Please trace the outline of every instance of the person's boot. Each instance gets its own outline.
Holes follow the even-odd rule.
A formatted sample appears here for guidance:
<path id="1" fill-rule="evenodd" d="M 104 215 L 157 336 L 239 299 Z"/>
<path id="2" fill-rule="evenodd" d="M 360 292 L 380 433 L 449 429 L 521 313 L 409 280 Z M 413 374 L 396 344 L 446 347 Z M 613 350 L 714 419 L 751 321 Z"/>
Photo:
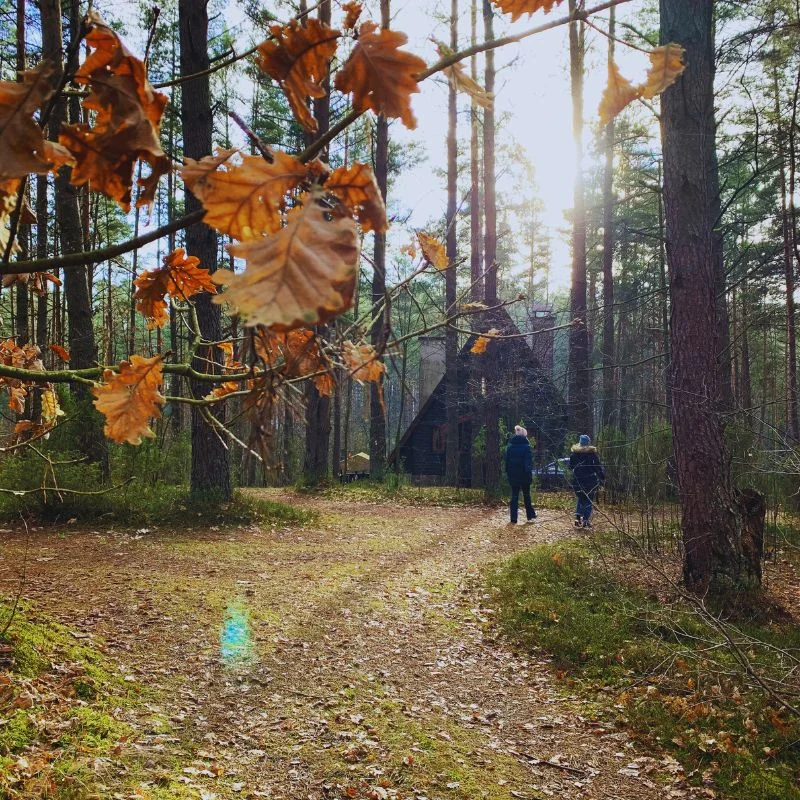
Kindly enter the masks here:
<path id="1" fill-rule="evenodd" d="M 573 522 L 575 528 L 580 528 L 583 526 L 582 519 L 579 515 L 575 516 L 574 524 Z"/>
<path id="2" fill-rule="evenodd" d="M 590 523 L 589 519 L 585 519 L 583 522 L 583 528 L 586 529 L 590 529 L 592 528 L 592 524 Z"/>

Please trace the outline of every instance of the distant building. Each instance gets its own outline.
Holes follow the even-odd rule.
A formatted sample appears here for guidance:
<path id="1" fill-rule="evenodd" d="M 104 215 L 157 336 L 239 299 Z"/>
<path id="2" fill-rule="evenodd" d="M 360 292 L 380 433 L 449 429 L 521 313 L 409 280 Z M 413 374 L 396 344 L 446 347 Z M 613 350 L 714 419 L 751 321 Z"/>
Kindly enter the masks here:
<path id="1" fill-rule="evenodd" d="M 552 363 L 552 334 L 543 333 L 550 337 L 548 369 L 544 369 L 528 343 L 529 336 L 519 335 L 492 343 L 487 353 L 480 355 L 469 352 L 479 334 L 470 336 L 457 357 L 457 380 L 464 393 L 459 402 L 459 486 L 483 485 L 483 476 L 475 473 L 483 469 L 482 459 L 475 457 L 473 442 L 480 432 L 487 395 L 493 393 L 498 403 L 501 418 L 508 432 L 518 423 L 523 423 L 537 443 L 536 463 L 543 464 L 562 454 L 566 433 L 566 409 L 563 397 L 551 381 Z M 443 352 L 444 338 L 425 336 L 421 342 L 420 387 L 420 411 L 407 429 L 390 458 L 390 464 L 400 460 L 403 469 L 421 483 L 437 484 L 442 482 L 445 472 L 445 450 L 447 435 Z M 505 309 L 492 312 L 492 318 L 479 326 L 483 329 L 497 328 L 505 335 L 521 334 Z M 495 385 L 489 386 L 484 375 L 486 358 L 494 359 Z"/>
<path id="2" fill-rule="evenodd" d="M 554 345 L 556 321 L 552 304 L 532 303 L 528 310 L 528 329 L 531 333 L 531 346 L 534 357 L 538 360 L 542 370 L 552 377 L 554 362 Z"/>

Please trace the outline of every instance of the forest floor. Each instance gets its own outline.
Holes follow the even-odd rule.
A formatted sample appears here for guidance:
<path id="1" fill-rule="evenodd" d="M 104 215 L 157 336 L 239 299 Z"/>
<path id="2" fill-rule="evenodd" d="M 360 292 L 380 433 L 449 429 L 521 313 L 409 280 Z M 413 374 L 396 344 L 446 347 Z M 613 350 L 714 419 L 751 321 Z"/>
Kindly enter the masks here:
<path id="1" fill-rule="evenodd" d="M 0 595 L 14 596 L 25 563 L 22 616 L 29 621 L 58 620 L 67 639 L 93 652 L 116 676 L 106 698 L 85 690 L 78 655 L 65 644 L 55 646 L 48 675 L 0 688 L 17 694 L 16 706 L 33 712 L 39 736 L 5 764 L 15 774 L 9 796 L 52 796 L 31 793 L 65 744 L 63 729 L 81 710 L 91 746 L 75 746 L 70 757 L 85 764 L 62 765 L 60 775 L 70 791 L 49 787 L 53 797 L 144 798 L 346 798 L 418 800 L 500 798 L 654 798 L 703 796 L 687 786 L 676 760 L 635 743 L 614 708 L 571 695 L 568 683 L 556 679 L 546 657 L 515 654 L 494 632 L 480 571 L 487 565 L 530 546 L 574 537 L 568 514 L 543 509 L 538 525 L 506 527 L 507 510 L 470 506 L 436 507 L 354 499 L 333 500 L 269 489 L 263 496 L 316 511 L 316 522 L 304 527 L 241 526 L 186 529 L 81 529 L 74 525 L 22 535 L 19 530 L 0 531 Z M 59 698 L 68 682 L 84 689 Z M 85 720 L 92 708 L 98 712 L 92 727 Z"/>

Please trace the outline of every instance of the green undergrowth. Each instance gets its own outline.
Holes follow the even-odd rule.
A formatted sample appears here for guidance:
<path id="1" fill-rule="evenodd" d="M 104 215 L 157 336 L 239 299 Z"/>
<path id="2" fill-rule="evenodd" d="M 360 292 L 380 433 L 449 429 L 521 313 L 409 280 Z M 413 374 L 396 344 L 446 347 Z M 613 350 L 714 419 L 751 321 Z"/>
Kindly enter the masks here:
<path id="1" fill-rule="evenodd" d="M 298 487 L 298 491 L 319 494 L 331 500 L 383 501 L 389 500 L 399 504 L 431 506 L 478 506 L 485 505 L 483 490 L 466 488 L 446 487 L 429 487 L 415 486 L 388 476 L 385 482 L 367 480 L 355 481 L 348 484 L 331 484 L 316 488 Z"/>
<path id="2" fill-rule="evenodd" d="M 692 782 L 712 781 L 729 800 L 800 800 L 800 722 L 754 688 L 720 633 L 705 623 L 692 608 L 677 602 L 669 604 L 625 583 L 618 563 L 575 543 L 558 546 L 541 546 L 510 559 L 494 569 L 487 577 L 499 628 L 522 648 L 544 650 L 552 659 L 556 675 L 582 694 L 615 703 L 634 732 L 679 759 Z M 738 622 L 733 635 L 757 669 L 771 680 L 784 677 L 800 654 L 800 631 L 796 624 L 757 620 Z"/>
<path id="3" fill-rule="evenodd" d="M 187 487 L 163 484 L 144 485 L 134 481 L 101 494 L 75 494 L 68 491 L 37 492 L 21 495 L 0 493 L 0 520 L 11 522 L 19 520 L 21 514 L 31 521 L 47 524 L 62 524 L 71 520 L 118 525 L 122 522 L 134 525 L 187 525 L 198 526 L 251 523 L 286 525 L 311 525 L 319 518 L 316 512 L 291 506 L 285 503 L 260 498 L 245 492 L 235 492 L 233 500 L 227 504 L 190 498 Z M 95 490 L 91 481 L 87 483 L 76 475 L 74 480 L 59 484 L 62 488 L 80 491 Z M 15 492 L 25 488 L 25 481 L 15 482 L 5 472 L 0 478 L 0 485 L 11 484 Z"/>
<path id="4" fill-rule="evenodd" d="M 132 732 L 129 726 L 118 718 L 135 699 L 137 689 L 116 672 L 105 655 L 93 647 L 76 640 L 69 629 L 53 621 L 37 617 L 29 608 L 18 608 L 0 643 L 11 650 L 6 659 L 3 679 L 0 683 L 0 797 L 10 798 L 38 797 L 66 800 L 95 796 L 99 778 L 95 768 L 97 758 L 113 758 L 120 743 L 129 738 Z M 0 602 L 0 629 L 5 628 L 11 614 L 11 606 Z"/>

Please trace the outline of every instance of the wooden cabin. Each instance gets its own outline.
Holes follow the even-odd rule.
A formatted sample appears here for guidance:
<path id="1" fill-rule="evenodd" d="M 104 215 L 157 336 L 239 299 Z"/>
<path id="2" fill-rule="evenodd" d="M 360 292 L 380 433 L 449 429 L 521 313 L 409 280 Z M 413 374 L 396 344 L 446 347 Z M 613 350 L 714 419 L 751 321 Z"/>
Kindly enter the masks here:
<path id="1" fill-rule="evenodd" d="M 550 369 L 544 370 L 530 346 L 530 334 L 521 334 L 505 309 L 500 309 L 476 326 L 483 330 L 494 328 L 515 338 L 493 340 L 482 355 L 470 353 L 478 334 L 470 336 L 458 355 L 457 376 L 462 395 L 459 401 L 459 486 L 483 486 L 482 432 L 484 409 L 488 398 L 497 402 L 501 424 L 501 444 L 503 427 L 509 435 L 516 424 L 523 424 L 536 443 L 535 462 L 542 466 L 562 454 L 567 430 L 566 407 L 563 397 L 550 379 Z M 447 430 L 445 397 L 446 386 L 442 375 L 416 415 L 390 457 L 390 463 L 397 463 L 419 483 L 436 485 L 444 480 Z"/>

